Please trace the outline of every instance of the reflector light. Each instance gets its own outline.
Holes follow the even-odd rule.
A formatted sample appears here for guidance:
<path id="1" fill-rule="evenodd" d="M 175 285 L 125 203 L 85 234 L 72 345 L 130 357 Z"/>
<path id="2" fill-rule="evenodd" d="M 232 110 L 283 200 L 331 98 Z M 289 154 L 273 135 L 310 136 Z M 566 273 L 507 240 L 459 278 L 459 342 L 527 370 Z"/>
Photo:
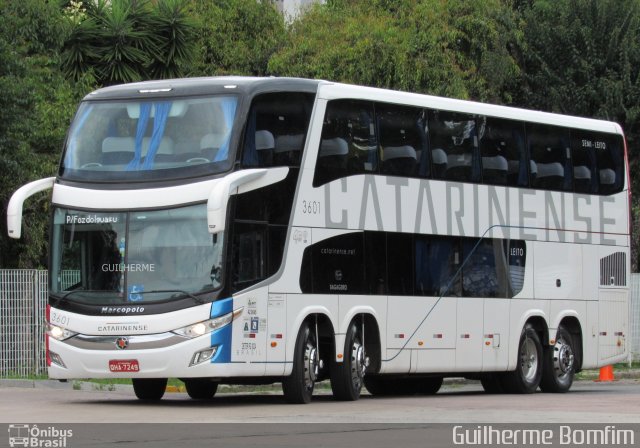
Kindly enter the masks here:
<path id="1" fill-rule="evenodd" d="M 277 342 L 273 341 L 272 343 L 271 341 L 271 347 L 274 348 L 277 346 Z"/>
<path id="2" fill-rule="evenodd" d="M 214 346 L 206 349 L 201 350 L 195 353 L 194 354 L 191 361 L 189 365 L 190 367 L 207 361 L 213 358 L 217 350 L 218 346 Z"/>
<path id="3" fill-rule="evenodd" d="M 66 368 L 66 366 L 59 355 L 57 353 L 49 351 L 49 356 L 50 362 L 61 367 Z"/>

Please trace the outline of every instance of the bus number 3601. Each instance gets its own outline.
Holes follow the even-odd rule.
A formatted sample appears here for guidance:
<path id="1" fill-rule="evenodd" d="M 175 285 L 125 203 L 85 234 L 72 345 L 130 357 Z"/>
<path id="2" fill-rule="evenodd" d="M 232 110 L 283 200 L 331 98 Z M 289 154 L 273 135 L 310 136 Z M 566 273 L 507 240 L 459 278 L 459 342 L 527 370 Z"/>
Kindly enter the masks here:
<path id="1" fill-rule="evenodd" d="M 321 206 L 320 202 L 316 201 L 309 201 L 303 200 L 302 203 L 302 212 L 305 214 L 319 214 Z"/>

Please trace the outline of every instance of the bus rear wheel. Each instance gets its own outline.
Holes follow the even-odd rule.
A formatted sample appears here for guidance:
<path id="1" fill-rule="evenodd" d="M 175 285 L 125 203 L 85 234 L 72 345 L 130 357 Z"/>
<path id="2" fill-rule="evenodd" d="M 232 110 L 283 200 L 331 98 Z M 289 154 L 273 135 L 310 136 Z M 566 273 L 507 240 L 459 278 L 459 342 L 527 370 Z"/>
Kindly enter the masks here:
<path id="1" fill-rule="evenodd" d="M 331 385 L 334 398 L 341 401 L 354 401 L 359 399 L 363 385 L 368 361 L 366 356 L 362 333 L 356 323 L 352 322 L 349 327 L 346 336 L 344 351 L 344 361 L 340 363 L 333 362 L 331 368 Z"/>
<path id="2" fill-rule="evenodd" d="M 195 378 L 191 379 L 185 379 L 184 382 L 186 390 L 190 398 L 194 399 L 203 400 L 209 400 L 213 398 L 217 390 L 218 383 L 205 378 Z"/>
<path id="3" fill-rule="evenodd" d="M 166 390 L 167 380 L 166 378 L 154 378 L 152 379 L 134 379 L 132 380 L 134 392 L 138 399 L 145 400 L 160 400 L 163 396 Z"/>
<path id="4" fill-rule="evenodd" d="M 540 387 L 543 392 L 562 393 L 567 392 L 572 385 L 575 373 L 575 346 L 572 335 L 563 327 L 558 328 L 555 345 L 551 346 L 545 347 L 544 354 L 544 365 Z"/>
<path id="5" fill-rule="evenodd" d="M 318 346 L 315 335 L 311 328 L 309 322 L 304 322 L 301 327 L 298 334 L 294 350 L 293 369 L 291 375 L 284 378 L 282 385 L 285 398 L 287 402 L 294 404 L 305 404 L 310 402 L 313 392 L 319 369 Z"/>
<path id="6" fill-rule="evenodd" d="M 533 327 L 527 324 L 523 329 L 518 346 L 518 358 L 516 370 L 503 374 L 501 384 L 505 392 L 516 394 L 525 394 L 534 393 L 538 387 L 541 380 L 543 363 L 542 350 L 542 346 L 538 335 Z"/>
<path id="7" fill-rule="evenodd" d="M 500 374 L 496 373 L 494 374 L 489 374 L 485 376 L 480 379 L 482 387 L 486 393 L 493 394 L 500 394 L 504 392 L 504 390 L 501 382 L 501 378 Z"/>

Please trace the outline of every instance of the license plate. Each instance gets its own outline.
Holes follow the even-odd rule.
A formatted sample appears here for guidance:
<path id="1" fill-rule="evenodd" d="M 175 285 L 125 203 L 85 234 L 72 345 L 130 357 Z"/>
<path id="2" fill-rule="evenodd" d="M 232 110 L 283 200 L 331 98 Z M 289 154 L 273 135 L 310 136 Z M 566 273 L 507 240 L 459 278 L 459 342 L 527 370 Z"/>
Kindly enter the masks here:
<path id="1" fill-rule="evenodd" d="M 125 372 L 139 372 L 140 369 L 138 360 L 132 359 L 134 360 L 109 360 L 109 368 L 110 372 L 116 373 Z"/>

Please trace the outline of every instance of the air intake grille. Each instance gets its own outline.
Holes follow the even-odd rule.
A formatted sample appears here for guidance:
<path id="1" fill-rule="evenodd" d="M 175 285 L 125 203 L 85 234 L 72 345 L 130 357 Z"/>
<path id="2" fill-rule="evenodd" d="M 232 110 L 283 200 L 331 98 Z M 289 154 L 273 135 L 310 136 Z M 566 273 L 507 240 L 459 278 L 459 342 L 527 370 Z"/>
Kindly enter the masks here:
<path id="1" fill-rule="evenodd" d="M 600 260 L 600 286 L 627 286 L 626 271 L 626 254 L 623 252 L 616 252 L 606 257 L 605 257 Z"/>

